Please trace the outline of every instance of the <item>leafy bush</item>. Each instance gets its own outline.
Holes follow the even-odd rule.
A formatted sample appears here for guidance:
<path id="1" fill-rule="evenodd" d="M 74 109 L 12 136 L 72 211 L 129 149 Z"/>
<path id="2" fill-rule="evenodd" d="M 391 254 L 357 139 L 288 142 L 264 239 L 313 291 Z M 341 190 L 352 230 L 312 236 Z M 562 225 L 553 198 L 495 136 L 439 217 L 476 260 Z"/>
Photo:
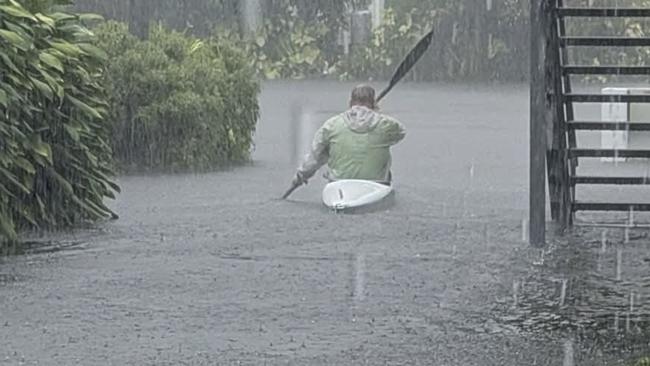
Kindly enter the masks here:
<path id="1" fill-rule="evenodd" d="M 14 0 L 0 0 L 0 110 L 0 243 L 15 240 L 19 231 L 24 229 L 68 226 L 87 220 L 95 220 L 114 215 L 103 203 L 104 197 L 113 197 L 113 192 L 120 190 L 110 179 L 111 150 L 108 142 L 105 118 L 107 105 L 101 79 L 105 54 L 92 44 L 92 33 L 82 26 L 81 20 L 90 17 L 64 13 L 32 13 Z"/>
<path id="2" fill-rule="evenodd" d="M 98 45 L 109 53 L 111 60 L 105 82 L 111 96 L 112 143 L 117 161 L 125 170 L 140 169 L 166 170 L 203 169 L 248 161 L 259 110 L 257 102 L 259 83 L 252 78 L 253 72 L 246 62 L 246 55 L 224 40 L 215 38 L 202 40 L 164 29 L 160 26 L 154 28 L 146 41 L 138 40 L 129 33 L 126 25 L 108 21 L 97 28 Z"/>
<path id="3" fill-rule="evenodd" d="M 245 52 L 250 65 L 260 78 L 269 80 L 280 79 L 303 79 L 309 77 L 328 75 L 332 70 L 338 60 L 338 52 L 327 52 L 332 30 L 325 21 L 315 20 L 307 23 L 299 16 L 297 7 L 288 6 L 282 9 L 282 14 L 268 19 L 254 37 L 247 39 L 242 38 L 238 32 L 228 28 L 217 28 L 214 33 L 215 38 L 227 43 L 235 44 Z"/>
<path id="4" fill-rule="evenodd" d="M 330 66 L 325 58 L 325 54 L 319 41 L 328 34 L 328 28 L 326 24 L 320 22 L 308 23 L 297 16 L 297 14 L 292 7 L 286 13 L 273 19 L 267 21 L 255 40 L 253 47 L 255 55 L 257 55 L 257 67 L 267 79 L 289 78 L 296 79 L 301 79 L 311 75 L 325 74 Z"/>
<path id="5" fill-rule="evenodd" d="M 376 78 L 385 79 L 390 78 L 396 67 L 417 42 L 427 33 L 431 30 L 435 15 L 435 11 L 423 15 L 419 9 L 414 8 L 408 13 L 398 16 L 394 10 L 390 8 L 385 10 L 383 24 L 373 31 L 369 46 L 352 52 L 350 57 L 342 57 L 336 69 L 341 79 L 359 79 Z"/>

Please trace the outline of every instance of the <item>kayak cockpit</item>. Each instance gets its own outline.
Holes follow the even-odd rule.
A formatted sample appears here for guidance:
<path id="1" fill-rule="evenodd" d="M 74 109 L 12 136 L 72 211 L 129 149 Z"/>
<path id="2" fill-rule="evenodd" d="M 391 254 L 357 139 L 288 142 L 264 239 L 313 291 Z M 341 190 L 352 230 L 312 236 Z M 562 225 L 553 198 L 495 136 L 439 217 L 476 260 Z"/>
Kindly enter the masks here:
<path id="1" fill-rule="evenodd" d="M 325 206 L 336 211 L 340 211 L 365 207 L 374 205 L 383 201 L 393 193 L 393 188 L 391 185 L 367 180 L 338 180 L 327 184 L 323 190 L 322 195 L 322 199 Z"/>

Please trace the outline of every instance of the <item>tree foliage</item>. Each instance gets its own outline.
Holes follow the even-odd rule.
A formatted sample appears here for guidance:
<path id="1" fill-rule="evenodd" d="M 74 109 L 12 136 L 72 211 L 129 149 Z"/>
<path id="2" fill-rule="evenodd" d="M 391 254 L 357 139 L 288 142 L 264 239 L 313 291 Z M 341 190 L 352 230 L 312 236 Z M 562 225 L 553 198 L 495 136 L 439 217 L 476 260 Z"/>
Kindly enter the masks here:
<path id="1" fill-rule="evenodd" d="M 316 19 L 310 22 L 305 21 L 298 13 L 295 7 L 289 6 L 280 13 L 266 20 L 261 28 L 251 39 L 244 39 L 237 31 L 230 28 L 219 27 L 213 33 L 214 38 L 228 43 L 235 44 L 247 55 L 248 63 L 261 79 L 300 79 L 322 75 L 327 75 L 335 66 L 338 61 L 338 52 L 327 53 L 328 46 L 326 40 L 332 32 L 325 21 Z"/>
<path id="2" fill-rule="evenodd" d="M 372 41 L 366 48 L 348 58 L 340 44 L 343 32 L 348 26 L 348 12 L 367 8 L 369 0 L 328 1 L 324 0 L 263 0 L 266 23 L 255 43 L 247 46 L 261 75 L 270 78 L 301 78 L 328 75 L 335 75 L 345 78 L 386 78 L 414 39 L 426 33 L 428 27 L 435 28 L 435 38 L 428 55 L 421 60 L 411 77 L 420 80 L 487 80 L 520 81 L 527 78 L 529 50 L 529 16 L 530 0 L 387 0 L 386 20 L 380 29 L 375 30 Z M 237 30 L 238 13 L 236 0 L 153 0 L 150 12 L 136 12 L 143 22 L 161 20 L 178 30 L 190 30 L 196 34 L 209 34 L 209 28 Z M 576 34 L 646 35 L 650 23 L 637 19 L 582 19 L 569 21 L 569 33 Z M 575 54 L 575 61 L 585 64 L 644 64 L 648 58 L 648 48 L 589 50 Z M 112 9 L 109 15 L 125 20 L 128 16 L 128 0 L 78 0 L 85 10 Z M 650 7 L 650 0 L 563 0 L 566 6 L 615 6 Z"/>

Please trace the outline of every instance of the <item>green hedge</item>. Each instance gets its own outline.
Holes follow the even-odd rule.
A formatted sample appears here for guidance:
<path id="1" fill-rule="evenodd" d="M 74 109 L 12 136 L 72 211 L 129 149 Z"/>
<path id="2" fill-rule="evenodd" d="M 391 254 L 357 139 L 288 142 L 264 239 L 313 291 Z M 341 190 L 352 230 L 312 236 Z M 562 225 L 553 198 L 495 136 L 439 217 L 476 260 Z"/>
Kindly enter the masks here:
<path id="1" fill-rule="evenodd" d="M 111 99 L 111 139 L 117 162 L 125 170 L 171 170 L 206 169 L 248 161 L 259 110 L 257 99 L 260 84 L 254 79 L 254 72 L 247 63 L 245 54 L 224 40 L 215 38 L 202 40 L 160 27 L 153 27 L 147 40 L 139 40 L 129 33 L 126 24 L 108 21 L 97 28 L 98 45 L 109 53 L 111 61 L 105 80 Z"/>
<path id="2" fill-rule="evenodd" d="M 0 0 L 0 105 L 0 250 L 3 243 L 16 240 L 18 231 L 33 228 L 47 228 L 73 225 L 83 221 L 100 219 L 114 215 L 103 203 L 105 197 L 113 197 L 113 193 L 119 189 L 111 180 L 111 153 L 105 119 L 108 104 L 101 83 L 102 73 L 106 54 L 92 44 L 92 33 L 82 26 L 82 20 L 87 17 L 63 13 L 32 13 L 14 0 Z"/>

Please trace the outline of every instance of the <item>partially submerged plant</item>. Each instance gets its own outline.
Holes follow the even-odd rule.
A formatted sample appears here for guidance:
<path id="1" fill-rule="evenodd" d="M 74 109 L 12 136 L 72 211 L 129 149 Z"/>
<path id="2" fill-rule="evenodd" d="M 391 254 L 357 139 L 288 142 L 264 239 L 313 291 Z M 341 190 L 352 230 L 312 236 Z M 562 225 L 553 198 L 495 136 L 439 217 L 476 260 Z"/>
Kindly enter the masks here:
<path id="1" fill-rule="evenodd" d="M 116 216 L 104 203 L 104 198 L 113 196 L 120 188 L 111 181 L 111 155 L 105 118 L 108 106 L 101 80 L 106 54 L 91 44 L 94 36 L 81 22 L 95 17 L 59 12 L 31 12 L 15 0 L 0 0 L 0 76 L 0 241 L 16 240 L 18 232 L 23 229 L 59 227 Z M 31 4 L 35 10 L 41 4 Z"/>

